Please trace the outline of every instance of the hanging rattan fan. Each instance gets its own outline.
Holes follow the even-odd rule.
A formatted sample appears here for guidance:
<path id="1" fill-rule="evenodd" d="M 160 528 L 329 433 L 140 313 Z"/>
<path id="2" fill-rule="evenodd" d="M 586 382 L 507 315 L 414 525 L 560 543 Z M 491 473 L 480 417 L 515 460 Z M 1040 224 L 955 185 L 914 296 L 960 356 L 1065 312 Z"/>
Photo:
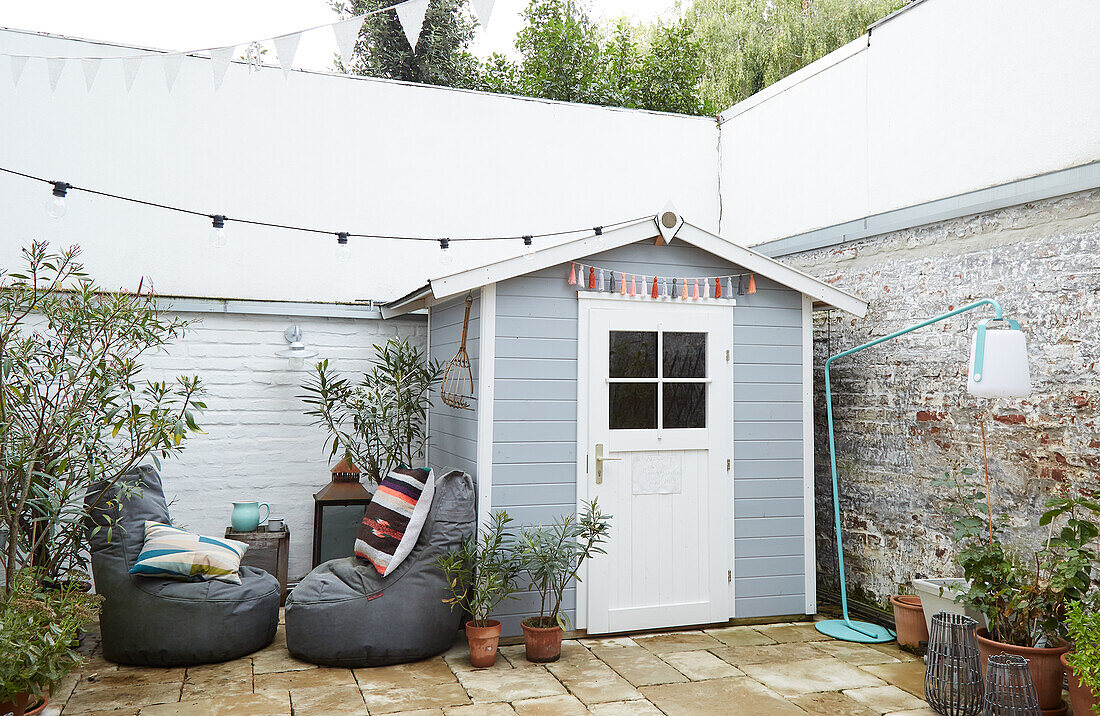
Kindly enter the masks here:
<path id="1" fill-rule="evenodd" d="M 465 303 L 465 309 L 460 346 L 458 351 L 448 364 L 444 373 L 441 389 L 441 398 L 446 405 L 455 408 L 473 410 L 470 404 L 470 400 L 474 399 L 471 365 L 466 349 L 466 344 L 472 297 L 467 296 Z"/>

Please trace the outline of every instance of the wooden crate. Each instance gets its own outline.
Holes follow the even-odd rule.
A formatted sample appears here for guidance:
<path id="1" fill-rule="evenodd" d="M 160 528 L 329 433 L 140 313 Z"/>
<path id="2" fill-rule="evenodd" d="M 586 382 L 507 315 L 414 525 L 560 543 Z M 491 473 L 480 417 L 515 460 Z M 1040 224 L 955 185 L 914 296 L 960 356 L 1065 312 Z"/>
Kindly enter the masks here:
<path id="1" fill-rule="evenodd" d="M 286 526 L 282 532 L 267 532 L 265 526 L 254 532 L 234 532 L 231 527 L 227 527 L 225 533 L 226 538 L 243 542 L 249 545 L 241 564 L 245 566 L 252 566 L 268 572 L 278 579 L 281 589 L 281 604 L 285 604 L 287 592 L 289 547 L 290 543 L 290 529 Z"/>

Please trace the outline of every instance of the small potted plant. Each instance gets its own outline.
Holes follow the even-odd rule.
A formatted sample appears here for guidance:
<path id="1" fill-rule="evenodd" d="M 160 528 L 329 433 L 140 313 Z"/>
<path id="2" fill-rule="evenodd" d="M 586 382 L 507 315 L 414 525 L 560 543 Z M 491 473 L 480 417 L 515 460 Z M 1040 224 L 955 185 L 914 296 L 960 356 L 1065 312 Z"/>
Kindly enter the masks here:
<path id="1" fill-rule="evenodd" d="M 504 510 L 492 513 L 481 535 L 468 537 L 458 548 L 440 557 L 437 563 L 446 576 L 450 593 L 443 601 L 453 608 L 460 608 L 472 618 L 465 625 L 472 665 L 479 668 L 494 666 L 501 630 L 501 622 L 489 617 L 497 606 L 514 594 L 520 567 L 516 552 L 512 548 L 513 537 L 508 526 L 513 520 Z"/>
<path id="2" fill-rule="evenodd" d="M 596 500 L 587 503 L 580 517 L 570 514 L 561 516 L 550 526 L 525 529 L 521 535 L 519 548 L 524 569 L 529 576 L 532 588 L 540 597 L 540 611 L 538 616 L 524 619 L 521 624 L 524 634 L 526 657 L 530 662 L 541 663 L 556 661 L 560 656 L 563 629 L 567 626 L 567 615 L 561 609 L 563 593 L 569 583 L 575 578 L 582 563 L 595 554 L 604 554 L 605 550 L 600 545 L 606 542 L 610 531 L 610 516 L 601 513 Z"/>
<path id="3" fill-rule="evenodd" d="M 41 713 L 47 703 L 46 695 L 57 682 L 82 662 L 82 658 L 71 646 L 78 640 L 81 629 L 98 615 L 99 597 L 77 589 L 40 589 L 36 586 L 42 578 L 24 572 L 15 577 L 12 587 L 0 601 L 0 714 L 19 716 Z"/>
<path id="4" fill-rule="evenodd" d="M 899 593 L 890 597 L 889 600 L 893 608 L 895 622 L 897 642 L 901 647 L 915 652 L 920 649 L 921 642 L 928 642 L 929 634 L 926 624 L 920 596 Z"/>
<path id="5" fill-rule="evenodd" d="M 1070 699 L 1074 715 L 1086 716 L 1090 712 L 1100 715 L 1100 612 L 1097 608 L 1097 598 L 1095 593 L 1090 602 L 1078 601 L 1071 603 L 1067 609 L 1065 622 L 1069 639 L 1074 649 L 1060 657 L 1068 678 Z"/>

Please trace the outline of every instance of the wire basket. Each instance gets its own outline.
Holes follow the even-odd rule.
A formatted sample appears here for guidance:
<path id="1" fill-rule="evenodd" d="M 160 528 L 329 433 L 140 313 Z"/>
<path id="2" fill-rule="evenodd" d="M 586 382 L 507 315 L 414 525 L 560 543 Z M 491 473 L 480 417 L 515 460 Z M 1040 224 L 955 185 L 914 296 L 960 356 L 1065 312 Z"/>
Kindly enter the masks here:
<path id="1" fill-rule="evenodd" d="M 925 681 L 925 697 L 930 706 L 937 712 L 946 716 L 978 716 L 983 710 L 983 686 L 978 645 L 975 630 L 978 623 L 973 619 L 961 614 L 941 612 L 933 616 L 928 648 Z"/>
<path id="2" fill-rule="evenodd" d="M 988 657 L 984 702 L 984 713 L 988 716 L 1041 716 L 1037 693 L 1028 666 L 1028 660 L 1022 656 L 1006 654 L 995 654 Z"/>

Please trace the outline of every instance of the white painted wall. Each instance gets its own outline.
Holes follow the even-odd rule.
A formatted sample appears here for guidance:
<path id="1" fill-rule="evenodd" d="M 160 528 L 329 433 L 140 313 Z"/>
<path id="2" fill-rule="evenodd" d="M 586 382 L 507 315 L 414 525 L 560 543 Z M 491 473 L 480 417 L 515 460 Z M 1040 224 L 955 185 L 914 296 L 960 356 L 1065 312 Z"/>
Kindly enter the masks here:
<path id="1" fill-rule="evenodd" d="M 426 319 L 420 315 L 390 320 L 353 319 L 185 313 L 182 317 L 196 322 L 186 336 L 171 347 L 167 354 L 152 356 L 145 362 L 149 379 L 199 374 L 207 388 L 207 410 L 198 420 L 206 434 L 191 436 L 179 457 L 162 462 L 162 476 L 173 519 L 187 529 L 208 535 L 222 535 L 229 522 L 232 501 L 253 500 L 270 503 L 272 516 L 284 517 L 291 530 L 290 579 L 297 580 L 310 570 L 313 521 L 313 493 L 328 483 L 330 466 L 322 447 L 324 433 L 304 415 L 300 387 L 309 371 L 294 371 L 274 353 L 286 346 L 282 331 L 296 322 L 301 328 L 306 343 L 345 375 L 353 378 L 367 368 L 375 345 L 393 336 L 407 337 L 423 349 L 426 338 Z"/>
<path id="2" fill-rule="evenodd" d="M 872 32 L 723 113 L 721 129 L 722 234 L 735 240 L 753 244 L 1098 160 L 1100 156 L 1100 59 L 1095 39 L 1100 35 L 1100 4 L 1090 0 L 1062 0 L 1042 3 L 1031 0 L 924 0 L 874 28 Z"/>
<path id="3" fill-rule="evenodd" d="M 104 63 L 90 93 L 79 62 L 68 62 L 55 92 L 50 91 L 45 60 L 31 60 L 14 90 L 8 57 L 0 57 L 0 165 L 81 185 L 232 216 L 350 231 L 441 236 L 516 235 L 605 224 L 657 212 L 670 197 L 684 214 L 701 225 L 717 228 L 716 163 L 717 131 L 714 119 L 575 105 L 297 71 L 285 80 L 277 67 L 250 74 L 242 63 L 231 66 L 219 91 L 214 92 L 209 60 L 186 57 L 173 91 L 168 93 L 159 60 L 145 62 L 130 93 L 125 91 L 120 59 Z M 38 236 L 85 246 L 87 265 L 105 284 L 135 287 L 140 274 L 150 275 L 158 292 L 168 295 L 319 301 L 396 298 L 440 273 L 438 245 L 352 239 L 353 259 L 347 264 L 336 263 L 334 236 L 314 236 L 229 224 L 230 245 L 219 251 L 208 246 L 209 221 L 77 194 L 70 196 L 68 215 L 59 221 L 44 216 L 48 187 L 0 174 L 0 266 L 10 266 L 20 245 Z M 68 56 L 129 54 L 124 48 L 0 30 L 0 52 Z M 522 248 L 519 240 L 496 246 L 453 244 L 454 269 Z"/>

